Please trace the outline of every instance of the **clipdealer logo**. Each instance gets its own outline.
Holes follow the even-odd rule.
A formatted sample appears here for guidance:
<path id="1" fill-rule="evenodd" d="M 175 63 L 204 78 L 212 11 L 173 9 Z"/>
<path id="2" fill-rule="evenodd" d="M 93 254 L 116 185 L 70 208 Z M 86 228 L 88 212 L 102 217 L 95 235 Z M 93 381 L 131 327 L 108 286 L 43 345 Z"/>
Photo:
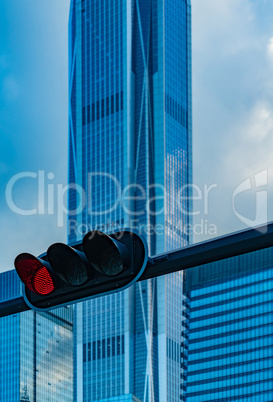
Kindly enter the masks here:
<path id="1" fill-rule="evenodd" d="M 88 186 L 87 191 L 75 182 L 65 185 L 52 182 L 56 176 L 51 172 L 47 174 L 43 171 L 36 172 L 21 172 L 12 177 L 7 184 L 5 193 L 7 205 L 14 213 L 25 216 L 36 215 L 56 215 L 58 227 L 62 227 L 68 214 L 72 222 L 78 224 L 78 220 L 72 218 L 86 210 L 89 215 L 103 217 L 109 215 L 119 207 L 123 210 L 125 215 L 129 217 L 132 225 L 136 224 L 135 218 L 147 213 L 151 216 L 156 216 L 165 213 L 164 200 L 168 200 L 172 207 L 184 216 L 195 217 L 199 215 L 208 218 L 209 214 L 210 193 L 219 187 L 215 184 L 201 188 L 193 184 L 186 185 L 171 197 L 164 186 L 157 184 L 151 185 L 148 190 L 137 184 L 131 184 L 123 189 L 116 178 L 104 172 L 93 172 L 88 175 Z M 254 175 L 253 181 L 249 177 L 238 185 L 232 193 L 232 209 L 235 216 L 248 227 L 262 226 L 257 230 L 265 233 L 267 228 L 265 224 L 268 220 L 268 171 L 264 170 Z M 16 191 L 15 186 L 21 180 L 34 180 L 37 191 L 31 197 L 33 206 L 33 200 L 36 208 L 23 209 L 16 203 L 15 198 L 20 205 L 20 198 L 13 196 Z M 196 235 L 204 234 L 213 236 L 217 235 L 217 226 L 208 219 L 201 219 L 200 223 L 188 224 L 177 222 L 175 226 L 178 233 L 186 231 L 184 234 L 192 233 Z M 104 184 L 108 179 L 108 185 L 116 190 L 112 205 L 97 206 L 92 204 L 92 188 L 103 179 Z M 239 210 L 236 203 L 243 194 L 252 194 L 255 190 L 255 217 L 251 218 L 248 211 Z M 76 202 L 73 210 L 68 210 L 66 201 L 68 192 L 72 192 Z M 133 207 L 135 201 L 141 201 L 144 206 L 142 210 L 136 212 Z M 188 210 L 184 208 L 188 201 L 193 202 L 195 208 Z M 152 209 L 156 201 L 161 205 L 161 209 Z M 155 196 L 151 198 L 149 194 L 150 187 L 154 190 Z M 144 229 L 150 231 L 150 228 Z"/>
<path id="2" fill-rule="evenodd" d="M 129 227 L 147 234 L 155 232 L 160 235 L 171 221 L 169 229 L 176 232 L 180 236 L 192 234 L 200 234 L 204 232 L 215 235 L 217 231 L 216 225 L 212 225 L 208 219 L 203 219 L 198 223 L 194 224 L 190 223 L 192 217 L 204 214 L 208 218 L 210 197 L 211 191 L 217 188 L 216 184 L 200 186 L 193 184 L 187 184 L 172 192 L 161 184 L 153 183 L 146 188 L 136 183 L 129 184 L 123 188 L 117 178 L 105 172 L 88 172 L 86 188 L 74 183 L 64 184 L 56 183 L 54 172 L 48 173 L 41 170 L 37 172 L 21 172 L 11 177 L 7 184 L 5 194 L 7 204 L 11 211 L 21 216 L 44 215 L 55 215 L 58 227 L 63 227 L 68 215 L 68 230 L 86 232 L 89 225 L 89 218 L 83 223 L 80 216 L 83 211 L 92 218 L 92 226 L 103 223 L 105 228 L 112 229 L 118 225 Z M 95 194 L 101 184 L 113 192 L 112 196 L 98 205 L 94 202 L 96 198 L 92 196 L 95 188 Z M 22 207 L 22 195 L 18 193 L 18 183 L 22 186 L 26 181 L 30 182 L 34 190 L 26 195 L 29 206 Z M 166 222 L 162 226 L 162 215 L 160 221 L 155 220 L 155 225 L 147 221 L 143 228 L 141 216 L 146 215 L 153 217 L 166 214 Z M 68 209 L 67 204 L 69 193 L 73 200 L 73 209 Z M 115 220 L 115 213 L 116 209 L 123 211 L 122 216 L 118 218 L 123 221 Z M 194 209 L 187 206 L 194 202 L 197 202 Z M 141 204 L 141 208 L 135 209 L 135 202 Z"/>
<path id="3" fill-rule="evenodd" d="M 268 184 L 268 170 L 264 170 L 254 175 L 254 183 L 252 183 L 250 178 L 245 180 L 237 186 L 233 193 L 232 201 L 232 205 L 233 211 L 236 217 L 242 222 L 246 225 L 250 227 L 257 226 L 265 224 L 268 220 L 268 192 L 266 188 L 265 188 Z M 255 207 L 255 215 L 254 220 L 250 218 L 236 209 L 235 202 L 238 197 L 244 193 L 248 192 L 256 190 Z M 259 228 L 259 231 L 266 232 L 267 230 L 266 226 Z"/>

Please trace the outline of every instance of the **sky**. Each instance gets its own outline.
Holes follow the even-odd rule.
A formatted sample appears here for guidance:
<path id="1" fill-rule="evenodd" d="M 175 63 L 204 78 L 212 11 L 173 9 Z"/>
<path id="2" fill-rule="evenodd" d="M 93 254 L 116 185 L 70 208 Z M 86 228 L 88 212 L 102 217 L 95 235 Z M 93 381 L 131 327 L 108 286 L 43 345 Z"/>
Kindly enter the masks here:
<path id="1" fill-rule="evenodd" d="M 197 242 L 254 225 L 273 220 L 273 13 L 273 0 L 192 0 L 192 57 L 193 79 L 193 147 L 194 217 L 194 241 Z M 49 186 L 56 191 L 57 184 L 67 184 L 68 104 L 68 30 L 69 0 L 1 0 L 0 5 L 0 240 L 0 272 L 12 269 L 15 256 L 23 251 L 37 255 L 45 251 L 50 244 L 59 241 L 66 242 L 66 219 L 60 228 L 56 213 L 23 216 L 11 210 L 16 206 L 26 210 L 37 209 L 38 213 L 48 209 L 47 196 Z M 14 177 L 23 172 L 28 176 L 22 180 L 14 180 L 12 205 L 7 197 Z M 38 181 L 42 183 L 44 177 L 45 197 L 37 196 Z"/>
<path id="2" fill-rule="evenodd" d="M 67 183 L 68 114 L 68 28 L 69 0 L 1 0 L 0 5 L 0 228 L 0 245 L 1 249 L 0 266 L 1 271 L 13 269 L 13 260 L 17 254 L 24 251 L 39 255 L 53 242 L 66 241 L 66 226 L 58 228 L 55 215 L 38 215 L 22 216 L 12 211 L 7 204 L 5 194 L 7 186 L 12 177 L 21 172 L 45 172 L 45 188 L 48 183 Z M 22 209 L 36 208 L 38 203 L 37 192 L 38 179 L 30 177 L 14 183 L 13 192 L 14 202 Z M 56 179 L 48 181 L 47 174 L 54 173 Z"/>
<path id="3" fill-rule="evenodd" d="M 204 199 L 195 201 L 195 212 L 203 212 L 193 218 L 196 223 L 206 219 L 209 225 L 216 225 L 218 236 L 231 232 L 257 225 L 273 219 L 273 64 L 273 1 L 267 0 L 192 0 L 193 72 L 193 182 L 201 189 L 205 186 L 215 185 L 208 195 L 208 211 L 204 211 Z M 204 234 L 195 236 L 195 242 L 211 237 Z"/>

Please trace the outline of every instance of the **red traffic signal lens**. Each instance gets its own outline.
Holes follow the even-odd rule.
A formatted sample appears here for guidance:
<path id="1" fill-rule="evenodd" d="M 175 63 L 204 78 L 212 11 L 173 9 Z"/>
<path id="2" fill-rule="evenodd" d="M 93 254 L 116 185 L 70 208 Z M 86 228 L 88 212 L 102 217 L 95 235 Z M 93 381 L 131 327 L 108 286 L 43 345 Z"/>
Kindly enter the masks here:
<path id="1" fill-rule="evenodd" d="M 54 284 L 53 279 L 49 271 L 43 263 L 38 259 L 30 254 L 25 253 L 19 255 L 15 260 L 14 264 L 17 272 L 19 276 L 22 281 L 31 291 L 40 295 L 47 295 L 53 292 L 55 288 Z"/>
<path id="2" fill-rule="evenodd" d="M 39 294 L 44 295 L 50 294 L 54 289 L 54 284 L 52 279 L 47 269 L 43 266 L 42 268 L 38 269 L 38 270 L 34 276 L 34 287 Z"/>

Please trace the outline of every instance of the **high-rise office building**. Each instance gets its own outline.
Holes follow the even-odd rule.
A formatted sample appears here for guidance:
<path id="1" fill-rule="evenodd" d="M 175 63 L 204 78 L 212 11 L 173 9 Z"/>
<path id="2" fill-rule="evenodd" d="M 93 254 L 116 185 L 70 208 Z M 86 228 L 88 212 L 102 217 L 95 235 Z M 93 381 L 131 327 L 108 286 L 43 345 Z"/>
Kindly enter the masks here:
<path id="1" fill-rule="evenodd" d="M 273 317 L 272 313 L 273 293 L 273 247 L 266 249 L 231 258 L 187 271 L 185 283 L 185 319 L 187 323 L 185 333 L 183 401 L 190 402 L 210 401 L 215 402 L 240 402 L 244 401 L 253 402 L 259 401 L 268 402 L 273 400 Z"/>
<path id="2" fill-rule="evenodd" d="M 146 237 L 151 255 L 189 244 L 191 234 L 187 231 L 191 206 L 188 198 L 191 180 L 191 10 L 190 0 L 71 0 L 69 31 L 69 68 L 70 72 L 69 93 L 69 200 L 68 239 L 70 243 L 81 240 L 86 231 L 97 228 L 110 232 L 126 227 L 134 229 Z M 182 273 L 141 283 L 124 292 L 80 304 L 75 309 L 75 334 L 74 401 L 93 401 L 131 394 L 143 401 L 177 402 L 181 396 L 180 382 L 181 372 L 180 356 L 183 277 Z"/>
<path id="3" fill-rule="evenodd" d="M 72 308 L 61 308 L 48 313 L 37 313 L 33 311 L 29 311 L 1 318 L 0 325 L 0 401 L 7 402 L 21 401 L 19 402 L 34 401 L 40 402 L 48 401 L 52 402 L 67 401 L 73 401 L 73 353 Z M 15 270 L 0 274 L 0 303 L 15 298 L 22 296 L 21 283 Z"/>

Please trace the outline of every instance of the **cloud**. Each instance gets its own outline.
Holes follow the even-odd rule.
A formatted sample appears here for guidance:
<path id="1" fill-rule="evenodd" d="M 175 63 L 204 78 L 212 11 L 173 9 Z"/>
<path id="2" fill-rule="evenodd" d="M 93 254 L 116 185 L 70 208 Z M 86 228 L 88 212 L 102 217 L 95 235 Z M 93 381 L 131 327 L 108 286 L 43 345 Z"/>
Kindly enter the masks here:
<path id="1" fill-rule="evenodd" d="M 225 176 L 234 177 L 239 180 L 252 175 L 263 169 L 267 169 L 269 174 L 273 176 L 273 165 L 272 161 L 273 149 L 273 109 L 271 104 L 262 101 L 258 101 L 253 108 L 248 111 L 242 118 L 242 120 L 233 126 L 229 134 L 232 138 L 236 138 L 236 142 L 228 151 L 223 164 L 223 170 Z"/>
<path id="2" fill-rule="evenodd" d="M 19 216 L 6 209 L 5 214 L 1 215 L 1 223 L 0 240 L 1 248 L 0 271 L 1 272 L 14 269 L 13 263 L 16 256 L 23 252 L 28 252 L 34 255 L 38 255 L 46 251 L 50 244 L 57 242 L 66 242 L 66 227 L 61 228 L 57 227 L 57 217 L 55 216 L 44 215 L 26 216 Z"/>
<path id="3" fill-rule="evenodd" d="M 269 195 L 272 206 L 273 195 L 270 187 L 273 181 L 273 73 L 272 69 L 273 51 L 272 22 L 273 4 L 267 0 L 257 2 L 250 0 L 192 0 L 193 28 L 193 172 L 194 182 L 201 187 L 205 184 L 216 183 L 218 187 L 211 194 L 209 215 L 205 218 L 217 225 L 218 235 L 244 228 L 243 224 L 234 215 L 232 208 L 232 197 L 234 189 L 243 179 L 252 178 L 262 170 L 267 169 L 269 174 Z M 245 211 L 254 209 L 255 191 L 249 191 L 244 200 Z M 273 219 L 273 210 L 269 210 L 269 219 Z M 196 222 L 205 216 L 201 215 L 196 217 Z M 194 240 L 201 241 L 200 235 Z"/>
<path id="4" fill-rule="evenodd" d="M 10 196 L 6 192 L 7 182 L 5 186 L 5 174 L 1 177 L 2 197 L 0 197 L 0 208 L 1 212 L 0 221 L 1 225 L 0 238 L 1 255 L 0 262 L 0 272 L 13 269 L 13 262 L 16 256 L 23 252 L 28 252 L 34 255 L 38 255 L 45 252 L 49 246 L 55 242 L 66 242 L 66 216 L 61 208 L 58 209 L 56 185 L 60 184 L 57 179 L 49 183 L 54 186 L 55 191 L 50 199 L 50 205 L 54 207 L 55 213 L 51 214 L 53 207 L 48 213 L 49 199 L 47 175 L 45 177 L 45 182 L 43 186 L 42 182 L 44 176 L 38 176 L 38 172 L 32 172 L 36 177 L 23 176 L 12 187 Z M 64 216 L 63 227 L 58 226 L 58 216 Z M 33 209 L 32 215 L 27 215 Z"/>
<path id="5" fill-rule="evenodd" d="M 273 58 L 273 38 L 270 38 L 267 46 L 268 55 Z"/>

